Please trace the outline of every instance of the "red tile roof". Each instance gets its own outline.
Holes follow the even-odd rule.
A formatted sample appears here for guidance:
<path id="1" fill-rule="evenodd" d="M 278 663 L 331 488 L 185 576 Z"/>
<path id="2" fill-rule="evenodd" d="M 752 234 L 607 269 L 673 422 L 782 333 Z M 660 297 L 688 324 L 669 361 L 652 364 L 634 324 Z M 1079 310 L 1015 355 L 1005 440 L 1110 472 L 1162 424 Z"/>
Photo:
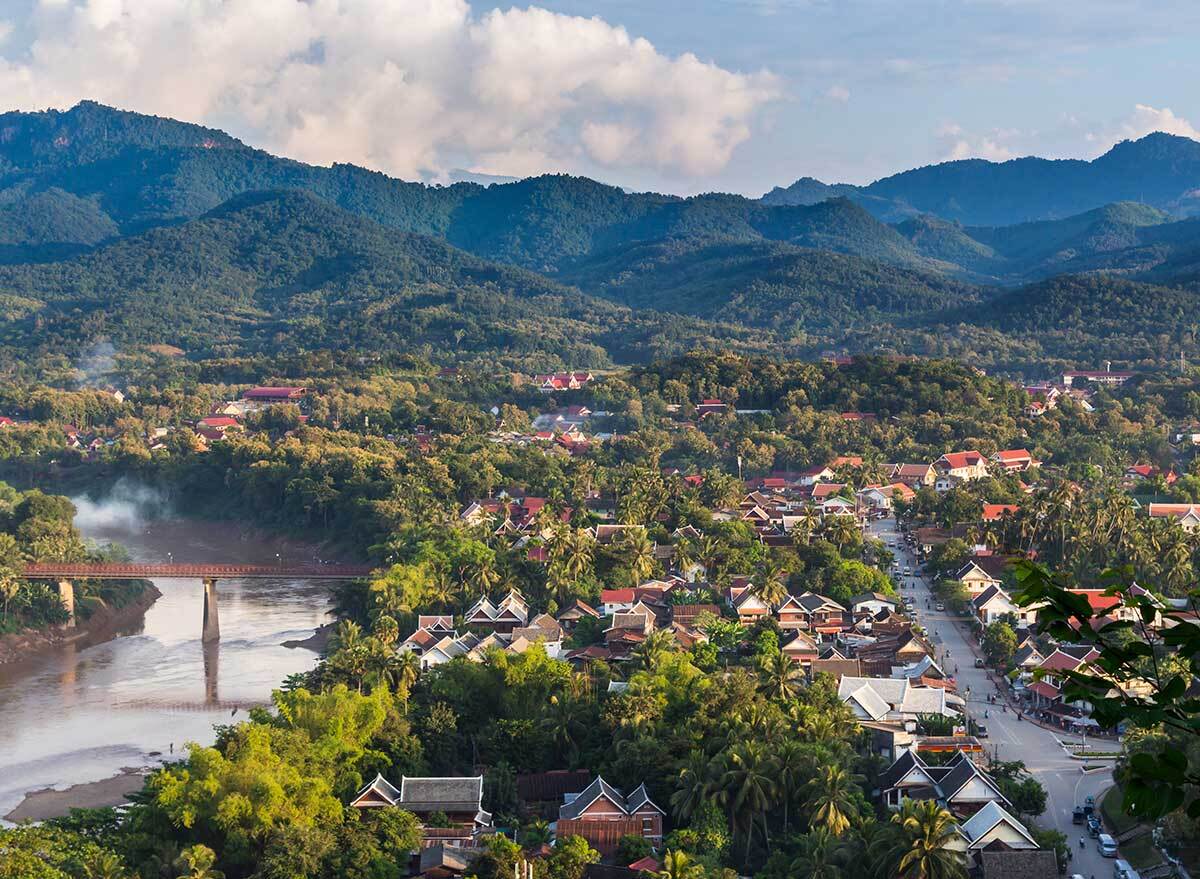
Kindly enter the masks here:
<path id="1" fill-rule="evenodd" d="M 998 521 L 1005 513 L 1014 514 L 1019 510 L 1019 506 L 1014 504 L 984 504 L 982 516 L 983 521 Z"/>

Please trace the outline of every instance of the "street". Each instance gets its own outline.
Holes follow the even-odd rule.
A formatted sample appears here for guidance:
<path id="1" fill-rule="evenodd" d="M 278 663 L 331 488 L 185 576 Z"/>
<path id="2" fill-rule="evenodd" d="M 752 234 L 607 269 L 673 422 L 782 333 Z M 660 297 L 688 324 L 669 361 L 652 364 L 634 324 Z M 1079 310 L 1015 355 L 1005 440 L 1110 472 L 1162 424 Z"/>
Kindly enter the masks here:
<path id="1" fill-rule="evenodd" d="M 902 571 L 908 566 L 914 574 L 897 578 L 906 584 L 900 596 L 914 598 L 914 618 L 925 627 L 937 653 L 936 657 L 944 672 L 957 678 L 959 695 L 967 699 L 967 711 L 976 721 L 986 725 L 989 736 L 981 740 L 995 759 L 1010 761 L 1020 760 L 1047 791 L 1047 808 L 1038 823 L 1065 833 L 1074 856 L 1067 873 L 1106 877 L 1112 873 L 1112 860 L 1101 857 L 1095 840 L 1087 835 L 1086 826 L 1072 824 L 1072 810 L 1090 795 L 1099 802 L 1101 793 L 1113 784 L 1111 770 L 1081 771 L 1081 762 L 1071 758 L 1058 742 L 1069 735 L 1064 731 L 1054 732 L 1027 721 L 1018 721 L 1012 709 L 1002 712 L 1000 702 L 993 704 L 986 701 L 989 693 L 999 693 L 983 668 L 975 668 L 974 661 L 978 653 L 972 651 L 966 627 L 946 613 L 935 611 L 936 602 L 927 579 L 916 574 L 917 566 L 915 555 L 897 532 L 894 517 L 870 522 L 870 534 L 890 545 Z M 1096 743 L 1097 747 L 1111 749 L 1111 742 Z M 1078 846 L 1081 835 L 1086 840 L 1083 850 Z"/>

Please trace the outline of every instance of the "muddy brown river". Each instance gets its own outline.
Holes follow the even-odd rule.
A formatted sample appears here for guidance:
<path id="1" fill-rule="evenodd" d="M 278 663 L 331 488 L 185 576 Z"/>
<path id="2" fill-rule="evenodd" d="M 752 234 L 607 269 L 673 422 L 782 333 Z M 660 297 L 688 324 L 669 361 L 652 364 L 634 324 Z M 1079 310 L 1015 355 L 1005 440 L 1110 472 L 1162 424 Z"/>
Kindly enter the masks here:
<path id="1" fill-rule="evenodd" d="M 7 815 L 30 791 L 100 781 L 126 768 L 151 767 L 189 741 L 212 743 L 213 725 L 243 718 L 248 707 L 268 701 L 272 690 L 289 674 L 310 669 L 318 658 L 310 649 L 282 647 L 283 642 L 308 638 L 329 616 L 329 583 L 306 581 L 230 580 L 219 581 L 221 641 L 212 645 L 201 645 L 202 591 L 200 582 L 165 580 L 154 583 L 163 594 L 140 620 L 104 643 L 77 643 L 19 664 L 0 665 L 0 816 Z M 122 543 L 136 562 L 310 563 L 318 556 L 313 548 L 246 532 L 236 524 L 173 520 L 142 522 L 135 520 L 97 521 L 83 515 L 76 521 L 86 538 Z"/>

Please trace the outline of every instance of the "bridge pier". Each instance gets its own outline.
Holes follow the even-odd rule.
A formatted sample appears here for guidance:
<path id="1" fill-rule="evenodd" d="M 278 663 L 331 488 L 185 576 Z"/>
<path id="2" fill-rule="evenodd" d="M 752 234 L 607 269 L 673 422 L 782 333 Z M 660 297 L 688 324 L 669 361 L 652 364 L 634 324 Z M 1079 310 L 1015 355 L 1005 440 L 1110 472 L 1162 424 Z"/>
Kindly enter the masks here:
<path id="1" fill-rule="evenodd" d="M 59 597 L 69 617 L 67 625 L 72 626 L 76 624 L 73 584 L 72 580 L 62 579 L 57 582 Z"/>
<path id="2" fill-rule="evenodd" d="M 207 577 L 203 579 L 204 594 L 203 615 L 202 642 L 218 641 L 220 637 L 218 609 L 217 578 Z"/>

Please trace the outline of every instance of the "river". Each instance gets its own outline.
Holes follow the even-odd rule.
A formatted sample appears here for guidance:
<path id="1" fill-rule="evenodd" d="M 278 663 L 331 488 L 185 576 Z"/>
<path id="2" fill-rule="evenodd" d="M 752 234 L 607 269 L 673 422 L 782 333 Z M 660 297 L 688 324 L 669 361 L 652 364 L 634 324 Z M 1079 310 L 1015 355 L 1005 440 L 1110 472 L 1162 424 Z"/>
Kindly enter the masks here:
<path id="1" fill-rule="evenodd" d="M 229 580 L 219 581 L 221 641 L 205 647 L 200 642 L 203 598 L 201 584 L 175 580 L 155 581 L 162 595 L 139 621 L 104 643 L 70 645 L 17 665 L 0 665 L 0 817 L 8 814 L 32 791 L 108 780 L 122 770 L 150 768 L 189 741 L 211 744 L 214 725 L 246 717 L 245 707 L 264 703 L 286 675 L 312 668 L 318 657 L 310 649 L 282 647 L 284 641 L 305 639 L 329 619 L 329 584 L 310 581 Z M 306 563 L 314 560 L 313 548 L 248 532 L 236 524 L 170 519 L 148 521 L 79 516 L 76 523 L 86 538 L 123 543 L 134 561 L 155 562 Z"/>

